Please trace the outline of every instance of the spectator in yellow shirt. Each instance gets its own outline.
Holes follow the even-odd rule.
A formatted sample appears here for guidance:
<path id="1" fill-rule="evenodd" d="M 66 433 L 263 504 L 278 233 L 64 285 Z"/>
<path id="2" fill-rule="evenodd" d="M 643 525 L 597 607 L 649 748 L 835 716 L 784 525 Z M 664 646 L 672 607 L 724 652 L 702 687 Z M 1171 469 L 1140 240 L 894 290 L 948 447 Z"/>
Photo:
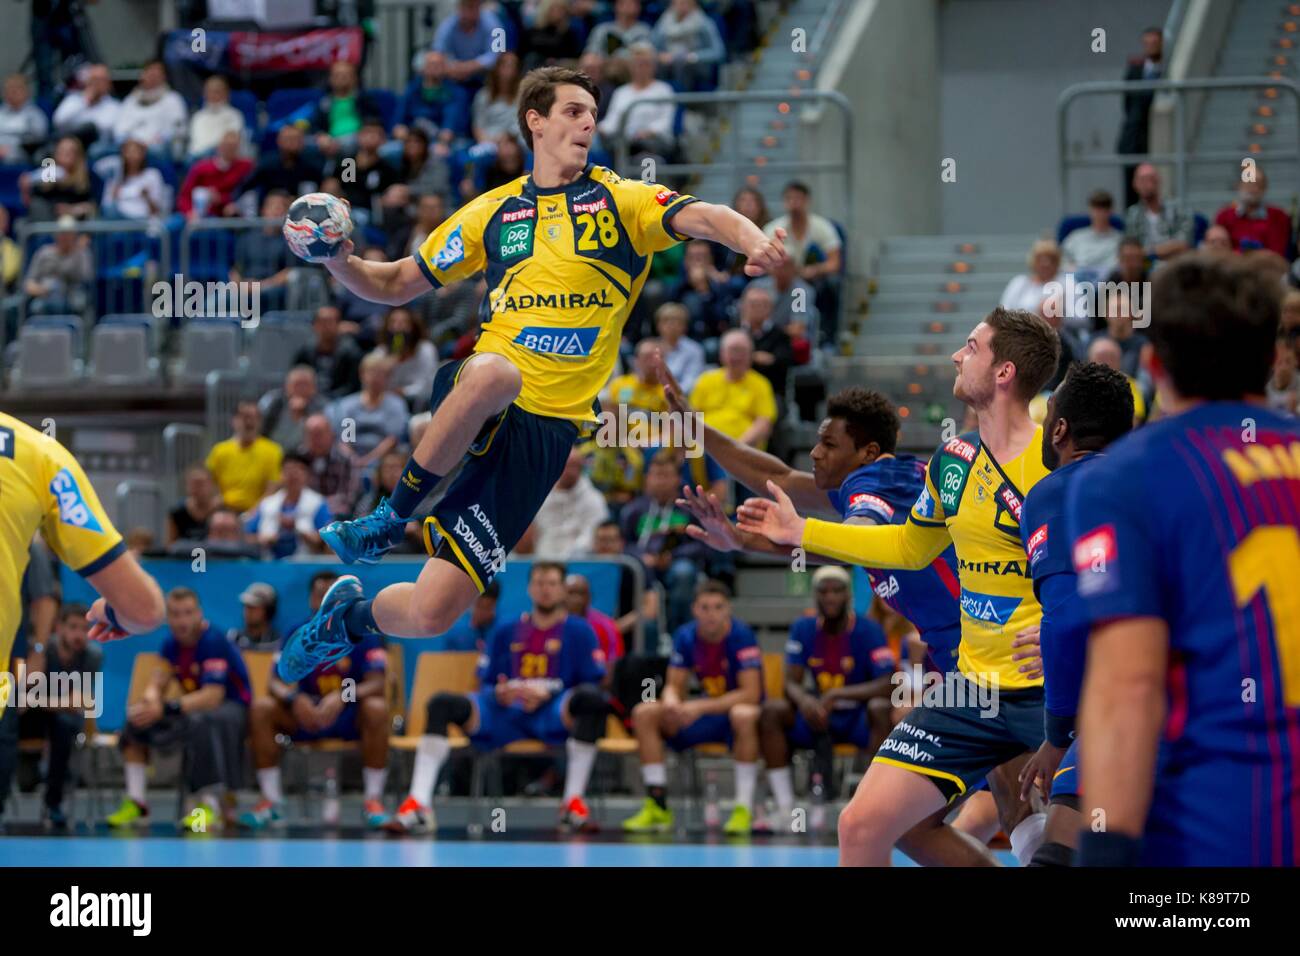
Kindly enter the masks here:
<path id="1" fill-rule="evenodd" d="M 280 471 L 283 451 L 278 444 L 260 435 L 261 417 L 256 401 L 241 401 L 232 419 L 233 436 L 213 446 L 206 461 L 206 466 L 216 481 L 225 505 L 241 513 L 253 508 L 280 480 Z"/>
<path id="2" fill-rule="evenodd" d="M 706 424 L 743 443 L 762 449 L 771 435 L 778 415 L 776 399 L 770 382 L 753 369 L 753 344 L 748 333 L 736 328 L 724 334 L 721 340 L 719 356 L 722 367 L 702 373 L 690 395 L 691 406 L 703 415 Z"/>
<path id="3" fill-rule="evenodd" d="M 651 364 L 651 358 L 660 345 L 657 339 L 647 337 L 637 344 L 634 359 L 634 372 L 612 378 L 601 401 L 605 410 L 616 412 L 619 405 L 648 412 L 664 412 L 669 409 L 661 386 Z"/>

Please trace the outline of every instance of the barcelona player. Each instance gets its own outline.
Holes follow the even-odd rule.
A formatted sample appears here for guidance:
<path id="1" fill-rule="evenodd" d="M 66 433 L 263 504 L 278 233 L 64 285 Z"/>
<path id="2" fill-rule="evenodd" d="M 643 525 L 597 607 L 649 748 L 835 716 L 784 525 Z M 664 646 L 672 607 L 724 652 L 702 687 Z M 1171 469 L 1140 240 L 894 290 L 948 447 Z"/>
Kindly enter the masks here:
<path id="1" fill-rule="evenodd" d="M 623 822 L 623 830 L 634 833 L 665 832 L 673 826 L 673 815 L 667 804 L 667 783 L 664 744 L 679 752 L 703 743 L 730 744 L 735 762 L 736 784 L 734 809 L 722 828 L 729 835 L 746 835 L 753 829 L 752 806 L 756 786 L 759 749 L 758 723 L 762 698 L 762 656 L 752 629 L 731 615 L 730 592 L 721 582 L 709 581 L 698 586 L 692 607 L 693 619 L 675 632 L 662 699 L 643 700 L 633 708 L 631 716 L 639 747 L 642 775 L 648 794 L 640 811 Z M 690 679 L 695 678 L 703 695 L 690 696 Z"/>
<path id="2" fill-rule="evenodd" d="M 363 766 L 363 821 L 368 828 L 380 828 L 387 820 L 382 801 L 386 781 L 390 724 L 386 690 L 387 653 L 379 637 L 366 636 L 354 646 L 352 653 L 315 669 L 295 685 L 287 685 L 272 672 L 268 684 L 268 695 L 254 699 L 249 716 L 249 735 L 261 798 L 253 809 L 239 816 L 242 827 L 261 829 L 281 821 L 283 795 L 279 762 L 282 752 L 276 736 L 284 733 L 297 742 L 340 739 L 360 742 Z"/>
<path id="3" fill-rule="evenodd" d="M 1120 372 L 1098 363 L 1070 366 L 1064 379 L 1048 401 L 1042 448 L 1043 465 L 1051 471 L 1027 494 L 1022 511 L 1021 532 L 1036 595 L 1042 608 L 1040 638 L 1044 685 L 1045 741 L 1021 772 L 1022 795 L 1025 799 L 1036 781 L 1050 801 L 1043 841 L 1029 866 L 1070 866 L 1079 828 L 1078 745 L 1075 722 L 1086 654 L 1088 625 L 1076 588 L 1076 580 L 1065 523 L 1065 499 L 1070 483 L 1091 480 L 1093 466 L 1102 460 L 1105 448 L 1132 428 L 1134 401 L 1128 379 Z"/>
<path id="4" fill-rule="evenodd" d="M 565 790 L 561 816 L 561 828 L 581 830 L 590 828 L 590 812 L 583 797 L 596 757 L 596 743 L 605 729 L 609 708 L 599 686 L 605 677 L 605 659 L 593 628 L 582 618 L 567 612 L 564 565 L 539 560 L 531 565 L 528 588 L 533 610 L 520 619 L 499 624 L 489 637 L 478 667 L 479 691 L 470 695 L 439 692 L 428 701 L 426 730 L 419 741 L 409 794 L 387 827 L 394 833 L 432 832 L 436 827 L 431 797 L 443 764 L 450 753 L 449 726 L 461 727 L 476 748 L 493 751 L 517 740 L 530 739 L 549 744 L 565 743 L 567 760 Z"/>
<path id="5" fill-rule="evenodd" d="M 1267 408 L 1265 393 L 1276 351 L 1280 290 L 1276 275 L 1240 258 L 1190 254 L 1164 264 L 1153 280 L 1148 364 L 1165 417 L 1118 441 L 1091 470 L 1088 482 L 1071 482 L 1065 506 L 1079 591 L 1091 628 L 1080 716 L 1081 781 L 1085 827 L 1079 841 L 1079 863 L 1109 866 L 1296 866 L 1300 859 L 1300 424 Z"/>
<path id="6" fill-rule="evenodd" d="M 801 618 L 792 625 L 786 649 L 785 697 L 765 700 L 760 715 L 761 743 L 769 782 L 783 825 L 792 819 L 794 792 L 789 762 L 791 748 L 812 749 L 816 754 L 814 769 L 829 786 L 833 743 L 849 743 L 871 751 L 890 731 L 890 698 L 896 661 L 880 626 L 869 618 L 855 614 L 852 607 L 852 577 L 842 566 L 823 566 L 814 573 L 812 582 L 817 614 Z M 804 685 L 810 676 L 814 690 Z"/>
<path id="7" fill-rule="evenodd" d="M 10 672 L 10 654 L 21 616 L 20 592 L 32 540 L 37 530 L 62 562 L 85 578 L 100 595 L 87 613 L 91 640 L 106 641 L 153 630 L 162 624 L 164 612 L 162 592 L 153 578 L 142 569 L 107 516 L 89 480 L 73 456 L 53 438 L 0 411 L 0 676 Z M 13 691 L 5 677 L 0 677 L 0 714 L 4 709 Z"/>
<path id="8" fill-rule="evenodd" d="M 1045 813 L 1031 813 L 1020 798 L 1016 760 L 1037 751 L 1043 740 L 1043 678 L 1025 673 L 1013 658 L 1013 640 L 1038 627 L 1040 616 L 1019 531 L 1024 496 L 1046 474 L 1041 455 L 1042 429 L 1030 418 L 1028 406 L 1057 367 L 1060 344 L 1056 333 L 1040 315 L 996 307 L 952 357 L 957 371 L 953 394 L 976 410 L 979 429 L 947 440 L 930 459 L 925 484 L 904 525 L 851 526 L 800 517 L 786 493 L 773 481 L 767 489 L 778 500 L 750 499 L 738 511 L 739 527 L 778 542 L 869 566 L 921 569 L 955 544 L 961 590 L 962 633 L 956 674 L 946 683 L 944 705 L 915 707 L 884 741 L 839 822 L 841 862 L 859 865 L 888 865 L 894 844 L 918 862 L 949 865 L 993 865 L 996 861 L 986 848 L 943 822 L 949 807 L 997 768 L 989 781 L 1016 859 L 1027 864 L 1041 840 Z"/>
<path id="9" fill-rule="evenodd" d="M 646 281 L 653 255 L 691 237 L 719 241 L 747 258 L 746 274 L 761 275 L 784 258 L 781 230 L 771 240 L 745 216 L 647 182 L 628 180 L 587 161 L 597 118 L 598 88 L 584 73 L 560 67 L 543 67 L 526 74 L 519 87 L 519 131 L 534 155 L 533 172 L 468 202 L 431 233 L 416 255 L 387 264 L 351 256 L 348 242 L 325 267 L 348 290 L 367 300 L 400 305 L 423 293 L 483 273 L 487 284 L 480 336 L 472 357 L 440 368 L 430 397 L 433 416 L 391 497 L 361 519 L 327 525 L 321 535 L 344 562 L 375 562 L 404 537 L 404 526 L 433 487 L 465 461 L 424 520 L 424 542 L 431 557 L 415 582 L 391 585 L 367 600 L 355 575 L 337 580 L 315 617 L 289 638 L 277 666 L 284 681 L 298 680 L 319 664 L 347 653 L 351 642 L 368 633 L 415 638 L 445 632 L 497 574 L 562 471 L 575 440 L 596 421 L 594 401 L 613 370 L 624 324 Z"/>

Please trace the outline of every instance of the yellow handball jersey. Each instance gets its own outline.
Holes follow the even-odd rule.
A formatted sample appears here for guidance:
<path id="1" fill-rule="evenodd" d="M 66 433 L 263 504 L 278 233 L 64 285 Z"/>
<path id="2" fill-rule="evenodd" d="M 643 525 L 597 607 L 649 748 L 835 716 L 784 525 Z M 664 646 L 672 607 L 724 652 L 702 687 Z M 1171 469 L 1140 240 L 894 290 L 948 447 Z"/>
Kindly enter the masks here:
<path id="1" fill-rule="evenodd" d="M 103 568 L 125 551 L 123 540 L 106 515 L 91 484 L 71 453 L 49 436 L 0 411 L 0 662 L 2 671 L 8 673 L 10 652 L 21 617 L 20 587 L 28 561 L 30 545 L 37 530 L 62 562 L 86 577 Z"/>
<path id="2" fill-rule="evenodd" d="M 847 561 L 870 566 L 918 569 L 928 565 L 953 543 L 959 563 L 961 627 L 958 668 L 981 685 L 990 685 L 994 673 L 999 686 L 1010 690 L 1042 685 L 1042 679 L 1027 679 L 1012 659 L 1011 643 L 1018 631 L 1039 623 L 1041 616 L 1019 530 L 1022 503 L 1031 488 L 1048 473 L 1041 459 L 1042 428 L 1038 427 L 1024 452 L 1004 464 L 995 460 L 973 431 L 950 440 L 938 449 L 928 464 L 925 484 L 904 525 L 850 526 L 809 519 L 802 542 L 806 549 Z"/>
<path id="3" fill-rule="evenodd" d="M 416 254 L 420 266 L 435 289 L 484 271 L 487 289 L 482 310 L 482 328 L 476 351 L 505 355 L 522 372 L 523 384 L 516 404 L 528 412 L 582 422 L 595 421 L 593 402 L 610 377 L 625 322 L 647 278 L 652 255 L 686 239 L 672 229 L 671 218 L 694 199 L 655 184 L 623 179 L 605 167 L 589 165 L 574 184 L 542 190 L 528 175 L 486 193 L 469 202 L 429 235 Z"/>

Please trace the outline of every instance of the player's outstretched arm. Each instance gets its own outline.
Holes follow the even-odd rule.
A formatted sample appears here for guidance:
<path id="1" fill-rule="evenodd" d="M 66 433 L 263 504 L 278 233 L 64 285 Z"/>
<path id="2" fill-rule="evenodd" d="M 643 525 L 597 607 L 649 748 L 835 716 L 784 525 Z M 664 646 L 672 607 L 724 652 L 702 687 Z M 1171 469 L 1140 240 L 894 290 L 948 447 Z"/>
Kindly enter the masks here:
<path id="1" fill-rule="evenodd" d="M 118 639 L 133 634 L 149 632 L 161 626 L 164 619 L 164 605 L 162 592 L 158 584 L 139 564 L 134 555 L 128 550 L 105 567 L 89 576 L 87 580 L 101 596 L 94 603 L 86 616 L 92 625 L 88 636 L 93 640 L 101 641 Z"/>
<path id="2" fill-rule="evenodd" d="M 680 234 L 721 243 L 747 258 L 745 273 L 751 276 L 765 275 L 784 259 L 786 255 L 783 243 L 785 231 L 778 228 L 774 237 L 769 237 L 748 218 L 725 206 L 698 201 L 685 206 L 672 219 L 673 229 Z"/>
<path id="3" fill-rule="evenodd" d="M 324 263 L 326 270 L 352 293 L 368 301 L 393 305 L 403 305 L 430 289 L 430 282 L 412 255 L 393 262 L 379 262 L 363 259 L 353 254 L 354 245 L 350 239 L 340 245 L 337 255 Z"/>

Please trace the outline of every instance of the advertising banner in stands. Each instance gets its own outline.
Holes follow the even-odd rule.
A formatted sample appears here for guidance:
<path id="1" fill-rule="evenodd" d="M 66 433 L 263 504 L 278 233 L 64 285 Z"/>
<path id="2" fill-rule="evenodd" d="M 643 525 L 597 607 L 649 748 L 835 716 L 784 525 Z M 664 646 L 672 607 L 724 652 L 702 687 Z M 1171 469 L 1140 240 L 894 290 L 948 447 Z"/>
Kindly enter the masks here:
<path id="1" fill-rule="evenodd" d="M 194 98 L 201 89 L 202 80 L 211 72 L 230 74 L 242 80 L 236 85 L 250 85 L 295 73 L 325 74 L 333 62 L 344 61 L 361 66 L 364 49 L 364 33 L 358 26 L 280 33 L 208 30 L 204 31 L 176 30 L 166 34 L 163 56 L 174 86 L 187 98 Z M 309 85 L 314 78 L 291 85 Z"/>

